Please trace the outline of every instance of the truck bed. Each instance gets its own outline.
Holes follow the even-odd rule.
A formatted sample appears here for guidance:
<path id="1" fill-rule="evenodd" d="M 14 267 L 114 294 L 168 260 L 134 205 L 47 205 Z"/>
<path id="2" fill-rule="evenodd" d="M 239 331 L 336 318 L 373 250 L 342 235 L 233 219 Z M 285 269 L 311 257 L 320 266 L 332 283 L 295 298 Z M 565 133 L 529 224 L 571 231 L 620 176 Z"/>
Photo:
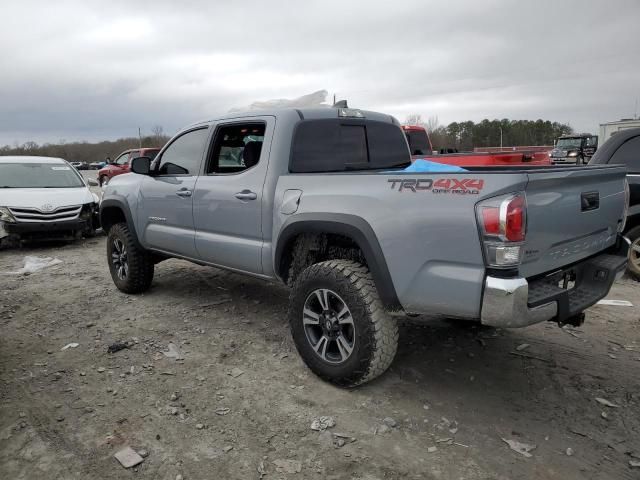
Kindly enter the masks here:
<path id="1" fill-rule="evenodd" d="M 297 214 L 322 214 L 329 211 L 335 216 L 343 215 L 361 218 L 371 227 L 381 247 L 401 304 L 409 313 L 430 313 L 469 318 L 479 318 L 484 279 L 486 272 L 475 209 L 477 203 L 491 197 L 516 192 L 525 192 L 527 203 L 527 232 L 522 264 L 509 274 L 529 278 L 557 270 L 609 248 L 616 243 L 618 222 L 623 218 L 625 168 L 612 166 L 572 167 L 561 168 L 550 166 L 505 166 L 501 167 L 470 167 L 466 173 L 408 173 L 401 170 L 380 172 L 367 171 L 314 174 L 289 174 L 279 178 L 275 198 L 275 211 L 279 212 L 284 192 L 291 189 L 302 190 Z M 598 191 L 599 208 L 582 212 L 581 194 Z M 285 215 L 275 213 L 274 232 L 278 231 L 289 218 Z"/>

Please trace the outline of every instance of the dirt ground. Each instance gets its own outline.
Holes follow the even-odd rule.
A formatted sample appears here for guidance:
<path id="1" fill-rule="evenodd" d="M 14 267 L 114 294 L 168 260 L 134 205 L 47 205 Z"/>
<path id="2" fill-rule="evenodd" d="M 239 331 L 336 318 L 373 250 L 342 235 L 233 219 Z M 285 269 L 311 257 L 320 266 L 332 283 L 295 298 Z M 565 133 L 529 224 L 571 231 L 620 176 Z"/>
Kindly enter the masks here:
<path id="1" fill-rule="evenodd" d="M 354 390 L 341 390 L 319 380 L 308 371 L 293 348 L 285 318 L 288 292 L 284 287 L 173 259 L 157 265 L 153 289 L 141 296 L 122 295 L 113 285 L 106 266 L 105 237 L 0 251 L 0 479 L 177 479 L 276 479 L 280 478 L 343 479 L 640 479 L 640 436 L 640 285 L 626 278 L 614 286 L 609 298 L 632 301 L 634 307 L 596 306 L 588 310 L 586 325 L 575 330 L 547 324 L 511 331 L 484 329 L 437 320 L 420 319 L 402 326 L 398 356 L 389 371 L 378 380 Z M 6 275 L 21 266 L 25 255 L 59 258 L 63 263 L 29 275 Z M 125 445 L 148 455 L 136 468 L 124 469 L 113 456 Z M 323 433 L 310 429 L 313 420 L 319 416 L 333 416 L 336 425 Z M 527 457 L 509 448 L 503 438 L 537 446 Z M 170 342 L 178 348 L 183 360 L 164 356 Z M 131 347 L 108 354 L 113 342 L 129 342 Z M 613 406 L 602 405 L 595 398 L 607 399 Z M 61 349 L 74 341 L 78 347 Z"/>

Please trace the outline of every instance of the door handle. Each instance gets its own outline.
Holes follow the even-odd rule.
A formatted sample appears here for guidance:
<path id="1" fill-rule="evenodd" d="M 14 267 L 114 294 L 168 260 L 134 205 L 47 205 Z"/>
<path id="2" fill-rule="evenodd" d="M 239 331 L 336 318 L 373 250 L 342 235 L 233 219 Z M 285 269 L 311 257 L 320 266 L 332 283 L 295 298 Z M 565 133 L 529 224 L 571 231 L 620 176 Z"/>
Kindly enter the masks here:
<path id="1" fill-rule="evenodd" d="M 235 194 L 235 198 L 242 200 L 253 200 L 257 199 L 257 195 L 256 193 L 249 190 L 244 190 Z"/>
<path id="2" fill-rule="evenodd" d="M 187 189 L 181 189 L 176 192 L 176 196 L 177 195 L 181 197 L 191 197 L 192 195 L 192 191 Z"/>

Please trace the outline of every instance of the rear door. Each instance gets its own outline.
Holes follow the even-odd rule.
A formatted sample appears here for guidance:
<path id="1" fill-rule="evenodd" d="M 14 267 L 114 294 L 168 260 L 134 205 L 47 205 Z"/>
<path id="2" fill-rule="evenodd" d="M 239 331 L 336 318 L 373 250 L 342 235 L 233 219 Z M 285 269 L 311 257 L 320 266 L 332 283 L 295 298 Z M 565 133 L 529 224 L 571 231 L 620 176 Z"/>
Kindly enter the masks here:
<path id="1" fill-rule="evenodd" d="M 593 166 L 580 169 L 556 169 L 537 172 L 532 171 L 528 172 L 529 181 L 526 187 L 527 211 L 527 229 L 523 262 L 519 271 L 526 277 L 548 272 L 598 253 L 616 242 L 618 224 L 622 221 L 625 199 L 624 186 L 625 170 L 621 167 L 597 167 Z"/>
<path id="2" fill-rule="evenodd" d="M 154 164 L 154 175 L 144 177 L 140 190 L 138 207 L 139 221 L 139 230 L 142 234 L 143 243 L 146 247 L 190 258 L 197 258 L 194 240 L 193 203 L 193 193 L 202 162 L 209 129 L 204 126 L 186 131 L 175 138 L 159 155 Z"/>
<path id="3" fill-rule="evenodd" d="M 251 121 L 225 122 L 216 125 L 204 174 L 198 180 L 194 194 L 195 245 L 200 258 L 210 263 L 246 272 L 259 274 L 263 272 L 261 253 L 263 245 L 262 224 L 262 208 L 263 190 L 269 162 L 269 151 L 275 123 L 275 117 L 257 117 Z"/>

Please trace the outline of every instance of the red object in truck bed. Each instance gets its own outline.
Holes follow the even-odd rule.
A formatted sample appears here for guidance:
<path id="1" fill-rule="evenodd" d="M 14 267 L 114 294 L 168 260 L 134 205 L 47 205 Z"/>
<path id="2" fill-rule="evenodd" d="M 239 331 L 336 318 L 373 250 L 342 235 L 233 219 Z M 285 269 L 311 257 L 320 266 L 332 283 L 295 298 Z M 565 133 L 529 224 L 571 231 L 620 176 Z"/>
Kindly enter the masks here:
<path id="1" fill-rule="evenodd" d="M 551 165 L 548 153 L 546 152 L 521 152 L 499 153 L 475 152 L 468 152 L 448 154 L 432 155 L 412 155 L 412 159 L 424 158 L 430 161 L 460 166 L 494 166 L 517 165 Z"/>
<path id="2" fill-rule="evenodd" d="M 478 152 L 480 151 L 458 153 L 432 154 L 431 142 L 425 129 L 421 126 L 403 125 L 402 128 L 407 138 L 411 152 L 412 160 L 423 158 L 434 162 L 459 166 L 495 166 L 518 165 L 551 165 L 550 159 L 546 149 L 541 151 L 535 147 L 530 150 L 525 150 L 518 146 L 519 151 L 501 152 Z"/>

